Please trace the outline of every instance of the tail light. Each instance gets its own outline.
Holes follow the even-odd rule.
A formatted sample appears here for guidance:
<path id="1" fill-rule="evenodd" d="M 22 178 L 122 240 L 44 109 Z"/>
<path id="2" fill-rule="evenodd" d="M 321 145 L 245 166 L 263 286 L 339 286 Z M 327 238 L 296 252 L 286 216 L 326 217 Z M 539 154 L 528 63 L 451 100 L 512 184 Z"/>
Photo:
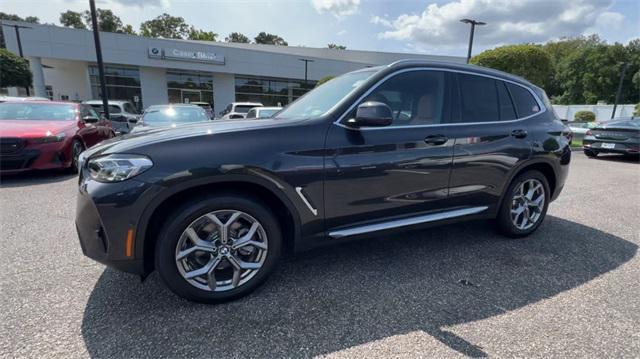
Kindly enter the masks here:
<path id="1" fill-rule="evenodd" d="M 587 136 L 593 136 L 593 134 L 591 130 L 589 130 L 584 134 Z"/>

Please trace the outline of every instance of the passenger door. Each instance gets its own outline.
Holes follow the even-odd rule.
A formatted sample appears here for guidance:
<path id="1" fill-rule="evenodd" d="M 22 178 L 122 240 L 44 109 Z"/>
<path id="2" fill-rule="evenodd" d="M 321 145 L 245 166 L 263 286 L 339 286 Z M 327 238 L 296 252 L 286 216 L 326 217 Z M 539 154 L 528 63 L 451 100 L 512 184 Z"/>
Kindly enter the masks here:
<path id="1" fill-rule="evenodd" d="M 500 80 L 492 77 L 460 73 L 456 74 L 458 90 L 453 101 L 458 104 L 452 114 L 452 127 L 456 128 L 452 172 L 449 191 L 450 201 L 452 205 L 488 207 L 488 213 L 496 209 L 507 179 L 514 168 L 531 156 L 532 145 L 526 117 L 540 111 L 539 105 L 534 101 L 522 106 L 529 107 L 526 112 L 524 108 L 516 112 L 512 99 L 515 95 L 519 96 L 526 95 L 533 99 L 527 89 L 517 84 Z"/>
<path id="2" fill-rule="evenodd" d="M 370 222 L 383 222 L 395 217 L 405 217 L 440 209 L 446 205 L 447 190 L 453 153 L 453 140 L 448 139 L 447 124 L 450 111 L 449 92 L 451 88 L 449 81 L 450 74 L 446 72 L 414 69 L 396 75 L 388 79 L 353 106 L 339 124 L 333 124 L 327 134 L 325 165 L 325 200 L 326 228 L 331 235 L 332 230 Z M 354 118 L 357 105 L 367 101 L 374 101 L 386 103 L 393 111 L 393 124 L 385 127 L 354 128 L 344 125 L 348 119 Z"/>

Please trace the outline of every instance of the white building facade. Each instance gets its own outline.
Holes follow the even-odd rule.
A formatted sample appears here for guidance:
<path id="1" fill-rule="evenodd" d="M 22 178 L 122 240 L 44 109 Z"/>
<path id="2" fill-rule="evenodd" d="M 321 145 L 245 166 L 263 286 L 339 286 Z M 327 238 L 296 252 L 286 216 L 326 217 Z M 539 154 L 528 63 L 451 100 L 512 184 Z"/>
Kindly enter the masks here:
<path id="1" fill-rule="evenodd" d="M 222 111 L 227 104 L 236 101 L 261 102 L 266 105 L 285 105 L 303 94 L 324 76 L 335 76 L 364 67 L 380 65 L 407 58 L 463 63 L 465 59 L 461 57 L 328 49 L 161 39 L 157 39 L 131 35 L 100 32 L 108 99 L 131 100 L 141 109 L 151 105 L 184 102 L 207 102 L 212 104 L 216 113 Z M 27 24 L 5 21 L 9 25 L 16 24 L 27 25 L 31 28 L 19 30 L 24 57 L 29 60 L 33 76 L 34 95 L 59 100 L 79 101 L 102 98 L 92 31 L 47 25 Z M 17 39 L 12 27 L 2 26 L 8 50 L 18 54 Z M 15 96 L 20 89 L 10 89 L 8 94 Z"/>

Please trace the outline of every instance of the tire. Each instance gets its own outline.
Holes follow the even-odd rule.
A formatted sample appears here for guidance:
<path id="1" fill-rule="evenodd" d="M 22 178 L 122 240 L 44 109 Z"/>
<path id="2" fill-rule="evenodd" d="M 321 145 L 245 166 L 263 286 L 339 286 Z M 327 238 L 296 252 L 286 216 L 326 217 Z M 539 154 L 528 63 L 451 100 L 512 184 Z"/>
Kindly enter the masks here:
<path id="1" fill-rule="evenodd" d="M 73 140 L 73 142 L 71 146 L 71 153 L 72 161 L 70 167 L 68 168 L 68 172 L 72 174 L 77 174 L 79 171 L 78 156 L 84 151 L 84 147 L 81 141 L 77 140 Z"/>
<path id="2" fill-rule="evenodd" d="M 247 295 L 264 283 L 275 267 L 280 257 L 282 246 L 282 237 L 278 222 L 268 207 L 253 198 L 235 194 L 210 194 L 187 202 L 175 210 L 168 218 L 159 235 L 155 253 L 155 264 L 160 276 L 166 285 L 177 295 L 192 301 L 212 304 L 236 299 Z M 255 233 L 249 236 L 254 244 L 233 249 L 245 235 L 251 223 L 251 229 L 257 221 Z M 205 250 L 195 250 L 183 258 L 179 258 L 182 254 L 191 251 L 197 241 Z M 189 273 L 193 274 L 196 270 L 210 272 L 215 275 L 202 274 L 188 279 Z M 224 230 L 212 220 L 212 215 L 229 230 Z M 236 266 L 259 266 L 257 269 L 240 269 Z M 233 223 L 229 218 L 238 212 L 242 213 Z M 228 241 L 223 241 L 222 232 L 228 233 Z M 204 268 L 213 263 L 213 270 Z M 196 241 L 192 240 L 191 234 L 195 234 Z M 236 272 L 240 273 L 236 282 Z M 252 254 L 246 256 L 247 251 Z"/>
<path id="3" fill-rule="evenodd" d="M 584 152 L 585 155 L 590 158 L 595 158 L 598 154 L 598 152 L 593 150 L 585 149 Z"/>
<path id="4" fill-rule="evenodd" d="M 549 203 L 550 191 L 547 179 L 541 172 L 534 170 L 530 170 L 519 175 L 513 179 L 506 192 L 502 201 L 498 215 L 496 219 L 497 228 L 500 233 L 511 238 L 518 238 L 527 236 L 534 232 L 541 224 L 545 218 Z M 525 197 L 528 197 L 530 188 L 537 188 L 537 184 L 541 185 L 542 194 L 538 190 L 531 195 L 532 198 L 524 198 L 519 194 L 524 185 Z M 541 195 L 544 202 L 537 207 L 532 205 L 539 200 Z M 524 207 L 524 212 L 517 214 Z M 531 217 L 535 218 L 531 224 Z M 524 222 L 527 225 L 521 226 Z"/>

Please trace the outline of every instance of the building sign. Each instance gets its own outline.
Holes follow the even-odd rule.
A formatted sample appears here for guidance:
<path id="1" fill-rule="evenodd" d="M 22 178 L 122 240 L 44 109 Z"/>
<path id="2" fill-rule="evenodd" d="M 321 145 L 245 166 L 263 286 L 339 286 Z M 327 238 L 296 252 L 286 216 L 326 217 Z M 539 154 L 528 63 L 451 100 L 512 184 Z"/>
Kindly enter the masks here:
<path id="1" fill-rule="evenodd" d="M 203 51 L 197 51 L 185 50 L 173 48 L 149 47 L 148 52 L 149 58 L 168 59 L 182 61 L 199 62 L 215 64 L 225 64 L 225 60 L 224 56 L 215 53 Z"/>

